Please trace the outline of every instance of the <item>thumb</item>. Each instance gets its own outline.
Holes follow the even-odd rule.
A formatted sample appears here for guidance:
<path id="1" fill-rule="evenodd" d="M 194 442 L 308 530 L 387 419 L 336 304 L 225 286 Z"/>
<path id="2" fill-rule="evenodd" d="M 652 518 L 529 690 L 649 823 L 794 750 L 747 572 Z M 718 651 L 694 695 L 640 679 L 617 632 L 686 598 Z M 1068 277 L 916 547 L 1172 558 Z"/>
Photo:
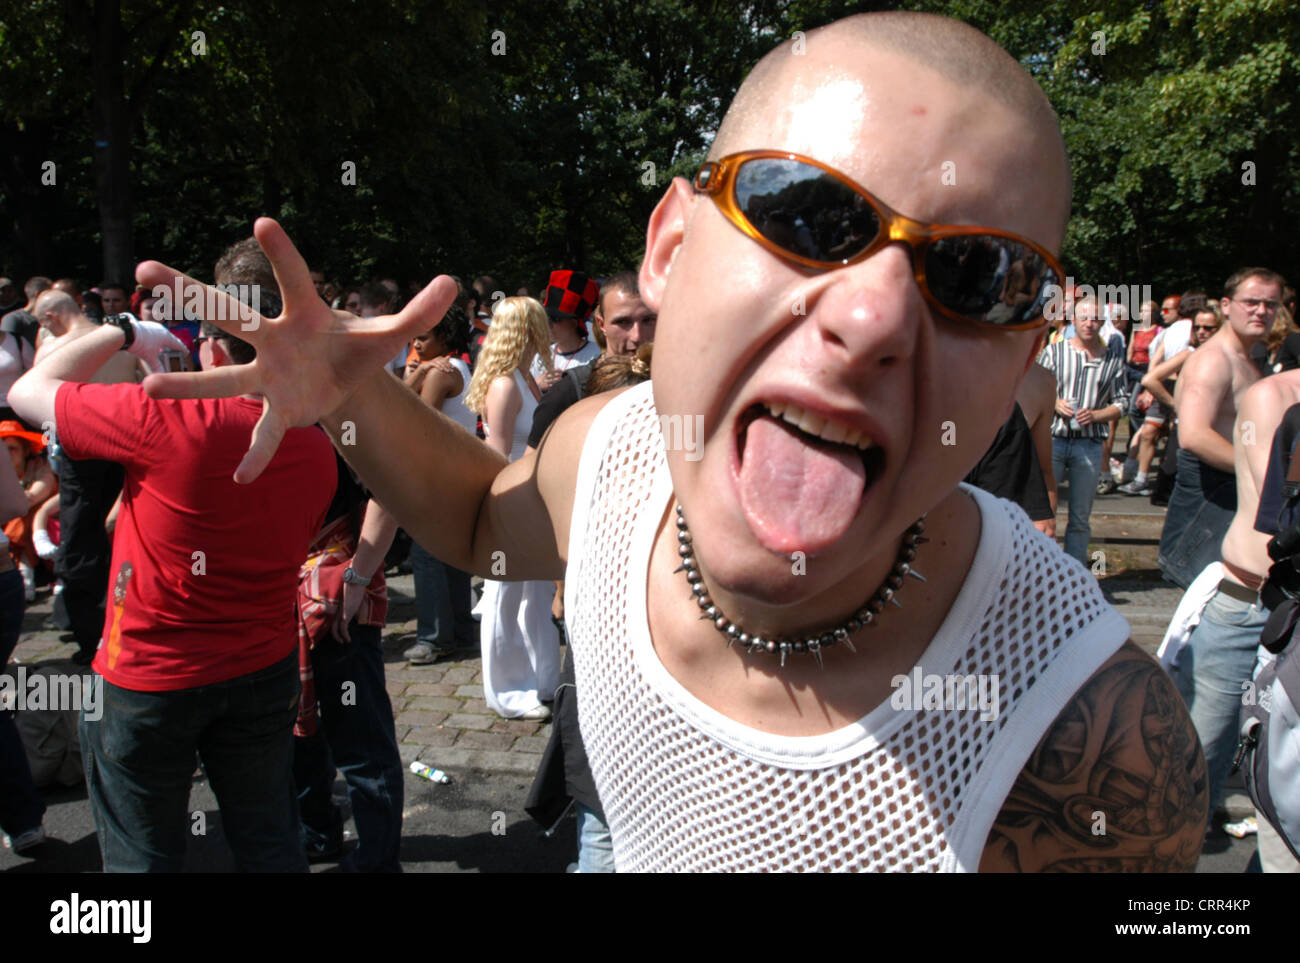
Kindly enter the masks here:
<path id="1" fill-rule="evenodd" d="M 396 318 L 403 333 L 413 334 L 428 330 L 441 321 L 447 310 L 458 295 L 458 288 L 455 281 L 445 275 L 437 277 L 423 289 L 397 314 Z"/>

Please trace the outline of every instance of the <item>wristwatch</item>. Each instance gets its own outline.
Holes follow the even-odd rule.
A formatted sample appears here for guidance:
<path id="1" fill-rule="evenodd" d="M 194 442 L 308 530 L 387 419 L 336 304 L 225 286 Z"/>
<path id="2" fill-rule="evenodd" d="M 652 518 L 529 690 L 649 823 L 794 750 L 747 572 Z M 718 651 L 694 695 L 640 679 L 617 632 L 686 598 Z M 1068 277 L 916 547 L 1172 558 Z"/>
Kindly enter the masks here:
<path id="1" fill-rule="evenodd" d="M 130 348 L 135 338 L 135 333 L 134 326 L 130 318 L 125 314 L 118 314 L 105 317 L 105 323 L 109 323 L 120 328 L 124 335 L 124 342 L 120 350 L 126 350 Z"/>
<path id="2" fill-rule="evenodd" d="M 371 583 L 373 576 L 366 578 L 361 577 L 350 565 L 345 568 L 343 575 L 343 579 L 345 583 L 352 584 L 364 587 Z"/>

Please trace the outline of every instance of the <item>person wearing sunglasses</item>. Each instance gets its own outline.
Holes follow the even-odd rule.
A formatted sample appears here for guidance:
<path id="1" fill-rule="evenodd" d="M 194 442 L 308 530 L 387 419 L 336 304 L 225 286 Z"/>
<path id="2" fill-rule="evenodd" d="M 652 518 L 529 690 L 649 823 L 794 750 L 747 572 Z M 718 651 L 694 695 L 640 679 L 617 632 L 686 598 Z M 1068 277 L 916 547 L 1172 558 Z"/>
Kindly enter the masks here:
<path id="1" fill-rule="evenodd" d="M 638 289 L 657 318 L 654 380 L 580 401 L 555 421 L 536 451 L 508 464 L 378 371 L 395 349 L 438 317 L 457 293 L 451 278 L 437 278 L 395 317 L 361 320 L 329 312 L 314 295 L 301 257 L 277 223 L 260 218 L 254 229 L 282 280 L 287 310 L 246 335 L 266 350 L 253 368 L 151 377 L 149 392 L 192 395 L 258 390 L 269 406 L 235 478 L 256 479 L 288 425 L 322 423 L 366 483 L 420 543 L 451 564 L 501 580 L 563 579 L 583 734 L 620 870 L 899 870 L 1190 869 L 1197 862 L 1204 823 L 1203 762 L 1188 719 L 1162 670 L 1130 642 L 1127 623 L 1105 602 L 1094 576 L 1033 528 L 1021 509 L 961 483 L 1011 411 L 1018 385 L 1044 339 L 1043 308 L 1064 280 L 1057 256 L 1069 214 L 1070 178 L 1060 128 L 1047 97 L 1017 61 L 973 27 L 931 14 L 859 14 L 786 42 L 763 58 L 741 86 L 694 180 L 673 179 L 651 216 Z M 1124 830 L 1099 839 L 1071 806 L 1086 787 L 1090 807 Z M 150 261 L 138 269 L 146 283 L 173 283 L 178 272 Z M 386 455 L 404 443 L 400 466 Z"/>

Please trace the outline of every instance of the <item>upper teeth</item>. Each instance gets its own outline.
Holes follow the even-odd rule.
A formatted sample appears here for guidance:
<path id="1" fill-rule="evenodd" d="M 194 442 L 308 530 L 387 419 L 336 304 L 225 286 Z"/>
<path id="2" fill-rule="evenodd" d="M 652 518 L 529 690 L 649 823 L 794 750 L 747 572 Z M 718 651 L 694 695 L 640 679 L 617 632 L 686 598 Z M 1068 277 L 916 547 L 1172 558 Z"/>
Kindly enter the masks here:
<path id="1" fill-rule="evenodd" d="M 855 446 L 863 451 L 872 447 L 872 438 L 859 430 L 837 422 L 831 422 L 820 416 L 807 411 L 792 403 L 764 402 L 764 407 L 774 416 L 784 420 L 805 432 L 830 442 Z"/>

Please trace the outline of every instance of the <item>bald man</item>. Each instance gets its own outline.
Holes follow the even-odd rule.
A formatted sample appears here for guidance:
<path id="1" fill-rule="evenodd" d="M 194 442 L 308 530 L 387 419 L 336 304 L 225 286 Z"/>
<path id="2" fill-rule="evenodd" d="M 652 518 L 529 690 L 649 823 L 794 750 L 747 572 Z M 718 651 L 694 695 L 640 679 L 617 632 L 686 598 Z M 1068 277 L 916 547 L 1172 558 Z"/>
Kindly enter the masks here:
<path id="1" fill-rule="evenodd" d="M 123 486 L 123 467 L 103 460 L 75 460 L 64 457 L 57 461 L 60 484 L 60 544 L 54 567 L 63 582 L 63 595 L 72 632 L 79 646 L 73 660 L 88 665 L 99 643 L 103 626 L 111 547 L 104 523 Z M 39 365 L 76 340 L 101 328 L 85 315 L 74 298 L 64 290 L 52 289 L 38 296 L 33 313 L 49 335 L 37 351 L 35 363 Z M 119 352 L 103 364 L 88 381 L 101 384 L 138 383 L 150 372 L 137 357 Z"/>
<path id="2" fill-rule="evenodd" d="M 1010 413 L 1017 386 L 1038 350 L 1070 201 L 1068 165 L 1052 106 L 1015 60 L 970 26 L 930 15 L 889 13 L 854 16 L 775 49 L 742 85 L 694 182 L 675 178 L 651 216 L 638 287 L 657 318 L 654 382 L 582 400 L 558 419 L 535 453 L 509 465 L 382 373 L 384 361 L 456 297 L 454 281 L 438 277 L 397 316 L 362 321 L 322 307 L 294 245 L 272 220 L 254 226 L 287 295 L 285 314 L 247 334 L 259 347 L 257 366 L 150 378 L 150 392 L 185 396 L 259 391 L 269 406 L 236 479 L 256 478 L 288 425 L 321 422 L 376 495 L 432 553 L 463 569 L 513 579 L 564 579 L 583 735 L 620 870 L 1191 870 L 1199 855 L 1206 813 L 1205 764 L 1194 731 L 1170 680 L 1135 646 L 1088 571 L 1059 551 L 1016 507 L 960 483 Z M 178 273 L 151 261 L 137 271 L 143 284 L 172 283 Z"/>

